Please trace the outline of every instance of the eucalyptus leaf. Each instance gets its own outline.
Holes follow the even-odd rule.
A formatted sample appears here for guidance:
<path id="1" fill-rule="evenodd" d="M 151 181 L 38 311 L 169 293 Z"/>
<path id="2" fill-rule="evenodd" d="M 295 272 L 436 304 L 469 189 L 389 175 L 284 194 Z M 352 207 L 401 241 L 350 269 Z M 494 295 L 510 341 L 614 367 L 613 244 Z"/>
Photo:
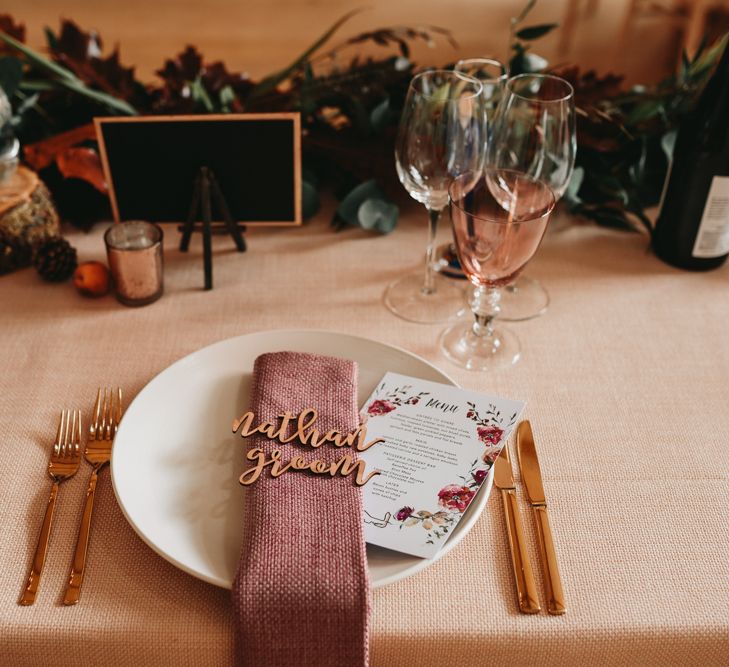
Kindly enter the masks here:
<path id="1" fill-rule="evenodd" d="M 306 180 L 302 180 L 302 215 L 305 220 L 307 220 L 315 215 L 318 211 L 320 207 L 320 198 L 315 186 Z"/>
<path id="2" fill-rule="evenodd" d="M 547 68 L 548 62 L 546 59 L 536 54 L 530 53 L 526 53 L 523 58 L 523 70 L 528 73 L 535 73 L 540 72 Z"/>
<path id="3" fill-rule="evenodd" d="M 319 187 L 319 178 L 316 172 L 310 168 L 309 169 L 305 165 L 302 169 L 302 179 L 307 182 L 316 189 Z"/>
<path id="4" fill-rule="evenodd" d="M 379 185 L 373 180 L 368 180 L 354 187 L 342 200 L 336 212 L 335 218 L 349 225 L 362 227 L 363 229 L 374 230 L 384 234 L 388 233 L 393 230 L 396 225 L 399 213 L 398 207 L 389 201 Z"/>
<path id="5" fill-rule="evenodd" d="M 585 173 L 584 168 L 578 166 L 574 168 L 568 185 L 565 191 L 564 196 L 567 201 L 571 203 L 581 203 L 582 200 L 580 199 L 578 194 L 584 180 Z"/>
<path id="6" fill-rule="evenodd" d="M 643 182 L 645 178 L 648 153 L 648 145 L 645 137 L 640 137 L 640 153 L 637 161 L 633 162 L 628 169 L 630 175 L 635 185 L 640 186 Z"/>
<path id="7" fill-rule="evenodd" d="M 555 23 L 551 23 L 549 24 L 542 24 L 523 28 L 516 32 L 516 38 L 526 41 L 530 41 L 538 39 L 546 35 L 559 26 Z"/>
<path id="8" fill-rule="evenodd" d="M 393 203 L 383 199 L 369 198 L 364 201 L 359 207 L 358 212 L 358 219 L 361 227 L 368 230 L 375 230 L 383 234 L 391 232 L 396 226 L 399 213 L 398 207 Z"/>
<path id="9" fill-rule="evenodd" d="M 337 216 L 349 225 L 358 226 L 360 225 L 358 214 L 360 205 L 366 200 L 371 198 L 378 199 L 386 199 L 384 193 L 375 180 L 371 179 L 359 184 L 350 191 L 341 201 L 337 210 Z"/>
<path id="10" fill-rule="evenodd" d="M 677 136 L 678 130 L 674 129 L 662 135 L 660 143 L 662 149 L 669 163 L 670 163 L 672 159 Z"/>

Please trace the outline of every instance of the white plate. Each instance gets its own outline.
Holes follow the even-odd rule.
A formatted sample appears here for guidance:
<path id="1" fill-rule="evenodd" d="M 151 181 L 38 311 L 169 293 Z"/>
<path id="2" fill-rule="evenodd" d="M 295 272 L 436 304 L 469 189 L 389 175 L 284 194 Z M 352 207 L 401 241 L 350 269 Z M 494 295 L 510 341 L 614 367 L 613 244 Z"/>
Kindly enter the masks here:
<path id="1" fill-rule="evenodd" d="M 326 354 L 356 360 L 359 365 L 359 401 L 364 401 L 387 370 L 452 385 L 457 383 L 424 359 L 399 348 L 355 336 L 321 331 L 266 331 L 221 341 L 182 358 L 154 378 L 137 396 L 126 411 L 115 439 L 111 464 L 112 479 L 118 502 L 130 524 L 152 549 L 185 572 L 220 587 L 231 588 L 241 547 L 243 492 L 237 480 L 244 467 L 242 440 L 231 433 L 231 420 L 247 409 L 254 359 L 262 353 L 287 350 Z M 367 553 L 372 585 L 376 587 L 387 585 L 425 568 L 456 545 L 472 527 L 487 501 L 492 482 L 491 475 L 436 558 L 423 559 L 368 545 Z"/>

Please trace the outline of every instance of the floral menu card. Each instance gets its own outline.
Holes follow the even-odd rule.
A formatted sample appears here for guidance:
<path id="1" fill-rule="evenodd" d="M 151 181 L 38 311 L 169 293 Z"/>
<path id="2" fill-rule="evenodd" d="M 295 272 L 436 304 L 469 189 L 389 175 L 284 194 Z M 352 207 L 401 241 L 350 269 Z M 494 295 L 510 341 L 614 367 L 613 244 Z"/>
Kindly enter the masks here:
<path id="1" fill-rule="evenodd" d="M 523 402 L 513 401 L 388 372 L 364 405 L 362 414 L 367 426 L 367 440 L 384 439 L 359 455 L 366 461 L 368 469 L 381 471 L 363 487 L 365 539 L 369 543 L 420 557 L 432 557 L 446 541 L 483 483 L 489 470 L 506 442 L 524 406 Z"/>

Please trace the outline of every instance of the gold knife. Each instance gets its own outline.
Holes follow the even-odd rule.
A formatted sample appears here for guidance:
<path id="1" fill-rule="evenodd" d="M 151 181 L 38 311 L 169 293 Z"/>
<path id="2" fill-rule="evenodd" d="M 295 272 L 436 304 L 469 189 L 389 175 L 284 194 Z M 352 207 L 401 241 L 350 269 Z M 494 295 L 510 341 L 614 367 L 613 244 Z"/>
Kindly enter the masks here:
<path id="1" fill-rule="evenodd" d="M 529 502 L 533 509 L 536 521 L 541 554 L 545 577 L 545 584 L 548 601 L 547 609 L 549 614 L 560 615 L 566 613 L 566 608 L 552 535 L 547 513 L 547 505 L 533 436 L 530 422 L 525 420 L 520 423 L 517 430 L 517 447 L 521 477 L 526 489 Z"/>
<path id="2" fill-rule="evenodd" d="M 513 571 L 516 584 L 519 608 L 521 612 L 531 614 L 538 613 L 541 609 L 538 599 L 536 587 L 530 562 L 524 539 L 515 490 L 515 486 L 507 444 L 502 449 L 494 464 L 494 483 L 501 491 L 506 521 Z"/>

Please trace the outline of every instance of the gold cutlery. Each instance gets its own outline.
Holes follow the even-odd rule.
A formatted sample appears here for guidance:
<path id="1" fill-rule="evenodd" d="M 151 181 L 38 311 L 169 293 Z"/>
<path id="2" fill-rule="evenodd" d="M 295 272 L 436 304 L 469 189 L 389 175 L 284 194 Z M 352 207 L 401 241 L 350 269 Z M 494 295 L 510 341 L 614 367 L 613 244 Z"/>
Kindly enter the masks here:
<path id="1" fill-rule="evenodd" d="M 46 557 L 54 512 L 60 483 L 77 473 L 80 463 L 81 411 L 65 410 L 61 412 L 56 438 L 53 444 L 48 469 L 49 474 L 53 481 L 50 497 L 46 509 L 36 549 L 25 589 L 18 604 L 25 606 L 34 604 L 40 580 Z"/>
<path id="2" fill-rule="evenodd" d="M 112 446 L 122 414 L 122 392 L 120 387 L 116 392 L 116 403 L 114 399 L 114 391 L 110 388 L 103 391 L 99 387 L 94 409 L 94 416 L 89 428 L 89 435 L 85 452 L 86 459 L 93 467 L 90 479 L 75 551 L 63 602 L 64 606 L 79 603 L 80 591 L 84 576 L 98 473 L 103 466 L 110 461 Z"/>
<path id="3" fill-rule="evenodd" d="M 519 610 L 523 613 L 531 614 L 538 613 L 541 609 L 539 602 L 534 578 L 524 538 L 517 501 L 511 464 L 509 456 L 508 445 L 505 445 L 494 463 L 494 483 L 501 491 L 511 555 L 512 566 L 516 584 Z"/>
<path id="4" fill-rule="evenodd" d="M 549 614 L 560 615 L 566 613 L 566 608 L 553 540 L 547 512 L 547 505 L 533 436 L 530 422 L 526 420 L 520 423 L 517 430 L 517 447 L 521 477 L 526 489 L 529 502 L 533 509 L 537 526 L 538 537 L 545 577 L 545 585 L 548 601 L 547 609 Z"/>

